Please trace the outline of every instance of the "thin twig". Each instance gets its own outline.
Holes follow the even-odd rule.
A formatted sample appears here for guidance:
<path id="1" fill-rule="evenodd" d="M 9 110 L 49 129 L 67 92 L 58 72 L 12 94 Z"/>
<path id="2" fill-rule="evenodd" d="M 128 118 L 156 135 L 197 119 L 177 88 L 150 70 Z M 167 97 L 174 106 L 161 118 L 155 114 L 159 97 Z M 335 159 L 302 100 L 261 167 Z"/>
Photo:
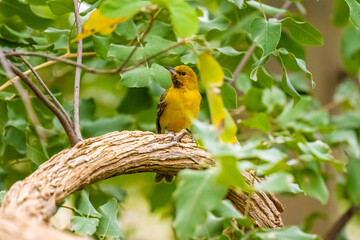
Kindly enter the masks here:
<path id="1" fill-rule="evenodd" d="M 145 59 L 139 61 L 132 66 L 128 68 L 123 69 L 119 72 L 119 68 L 106 70 L 99 69 L 95 69 L 83 64 L 79 64 L 74 61 L 67 59 L 46 54 L 37 53 L 33 52 L 4 52 L 5 56 L 21 56 L 19 55 L 28 56 L 32 56 L 48 58 L 57 61 L 65 63 L 74 66 L 80 67 L 85 70 L 91 73 L 96 74 L 114 74 L 126 72 L 142 65 L 146 62 L 173 49 L 185 44 L 187 42 L 191 40 L 189 39 L 185 39 L 173 45 Z"/>
<path id="2" fill-rule="evenodd" d="M 42 86 L 52 99 L 60 109 L 70 125 L 72 126 L 73 124 L 71 119 L 69 115 L 63 107 L 50 90 L 46 85 L 40 76 L 37 72 L 31 65 L 24 56 L 19 56 L 19 57 L 31 71 Z"/>
<path id="3" fill-rule="evenodd" d="M 324 238 L 324 240 L 335 240 L 339 234 L 346 225 L 353 215 L 360 210 L 360 205 L 355 205 L 357 206 L 351 206 L 331 227 L 330 229 L 326 234 Z"/>
<path id="4" fill-rule="evenodd" d="M 33 108 L 32 107 L 30 98 L 28 94 L 21 84 L 19 84 L 21 83 L 17 81 L 13 83 L 24 103 L 30 122 L 32 123 L 42 142 L 46 142 L 46 136 L 41 125 L 39 120 Z M 6 60 L 5 56 L 2 50 L 0 50 L 0 62 L 8 76 L 10 77 L 14 76 L 10 63 Z"/>
<path id="5" fill-rule="evenodd" d="M 83 70 L 79 67 L 76 67 L 75 73 L 74 90 L 74 123 L 73 125 L 76 136 L 78 139 L 82 140 L 82 138 L 80 129 L 79 108 L 80 86 L 81 70 Z M 79 9 L 78 2 L 77 0 L 73 0 L 75 20 L 77 29 L 77 34 L 80 34 L 82 30 L 80 19 Z M 82 64 L 82 39 L 77 40 L 77 64 Z"/>
<path id="6" fill-rule="evenodd" d="M 6 83 L 1 86 L 0 87 L 0 92 L 4 90 L 13 84 L 13 81 L 18 81 L 20 80 L 18 76 L 14 76 L 16 77 L 9 79 Z M 38 70 L 54 64 L 58 62 L 58 60 L 52 60 L 43 63 L 39 65 L 34 67 L 34 70 Z M 77 56 L 77 54 L 65 54 L 59 57 L 60 58 L 72 58 Z M 97 54 L 94 52 L 86 52 L 88 53 L 83 53 L 83 56 L 93 56 Z M 31 73 L 31 70 L 28 70 L 22 73 L 27 76 Z M 8 53 L 6 53 L 4 54 L 8 56 Z M 45 58 L 47 57 L 45 56 L 44 56 Z M 17 55 L 20 56 L 22 55 Z M 25 56 L 24 54 L 23 56 Z M 39 55 L 38 57 L 40 57 Z"/>
<path id="7" fill-rule="evenodd" d="M 12 72 L 13 72 L 21 78 L 30 88 L 41 101 L 54 113 L 62 125 L 69 139 L 71 146 L 73 146 L 80 141 L 76 136 L 74 131 L 72 127 L 67 121 L 65 117 L 63 116 L 61 111 L 43 94 L 40 90 L 31 80 L 28 76 L 24 75 L 22 71 L 13 65 L 12 64 L 10 65 Z"/>
<path id="8" fill-rule="evenodd" d="M 235 82 L 238 76 L 248 61 L 251 55 L 255 49 L 256 47 L 256 43 L 253 43 L 249 48 L 248 50 L 236 68 L 233 74 L 233 79 L 232 84 L 235 84 Z M 291 1 L 287 1 L 282 5 L 281 9 L 286 9 L 290 7 L 292 3 Z M 282 13 L 279 13 L 274 16 L 277 20 L 278 19 L 282 16 Z"/>
<path id="9" fill-rule="evenodd" d="M 126 65 L 130 60 L 132 56 L 133 56 L 140 45 L 144 40 L 147 35 L 150 31 L 153 25 L 155 18 L 162 9 L 161 8 L 158 12 L 153 15 L 152 13 L 149 25 L 145 32 L 142 34 L 141 38 L 137 43 L 133 49 L 125 60 L 121 65 L 118 70 L 120 73 Z"/>

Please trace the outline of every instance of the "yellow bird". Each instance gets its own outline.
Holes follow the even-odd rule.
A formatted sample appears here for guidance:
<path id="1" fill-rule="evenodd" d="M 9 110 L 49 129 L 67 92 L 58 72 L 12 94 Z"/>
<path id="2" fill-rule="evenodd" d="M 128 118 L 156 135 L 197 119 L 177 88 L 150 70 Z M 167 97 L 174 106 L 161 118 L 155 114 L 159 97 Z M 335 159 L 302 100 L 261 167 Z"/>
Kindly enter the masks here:
<path id="1" fill-rule="evenodd" d="M 171 73 L 172 86 L 166 90 L 161 96 L 157 109 L 157 114 L 156 125 L 158 133 L 166 133 L 170 132 L 177 133 L 184 129 L 187 129 L 192 123 L 193 119 L 196 119 L 199 112 L 201 100 L 201 96 L 197 88 L 197 77 L 193 70 L 189 67 L 184 65 L 181 65 L 174 68 L 166 67 Z M 156 174 L 155 182 L 160 182 L 164 177 L 166 182 L 170 182 L 174 179 L 172 175 Z"/>
<path id="2" fill-rule="evenodd" d="M 157 117 L 156 124 L 158 133 L 163 133 L 170 132 L 177 133 L 184 129 L 187 129 L 192 123 L 193 119 L 196 119 L 199 112 L 201 100 L 201 96 L 197 88 L 197 77 L 193 70 L 189 67 L 184 65 L 181 65 L 174 68 L 166 67 L 171 73 L 172 86 L 164 92 L 160 98 L 160 101 L 157 108 Z"/>

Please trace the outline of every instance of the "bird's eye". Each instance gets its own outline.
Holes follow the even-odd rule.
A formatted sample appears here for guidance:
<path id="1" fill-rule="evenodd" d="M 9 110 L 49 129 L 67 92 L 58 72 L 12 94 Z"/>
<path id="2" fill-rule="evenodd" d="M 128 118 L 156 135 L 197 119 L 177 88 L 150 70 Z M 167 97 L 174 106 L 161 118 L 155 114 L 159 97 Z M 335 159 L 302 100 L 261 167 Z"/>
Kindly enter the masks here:
<path id="1" fill-rule="evenodd" d="M 185 72 L 181 72 L 182 75 L 186 75 L 186 73 Z"/>

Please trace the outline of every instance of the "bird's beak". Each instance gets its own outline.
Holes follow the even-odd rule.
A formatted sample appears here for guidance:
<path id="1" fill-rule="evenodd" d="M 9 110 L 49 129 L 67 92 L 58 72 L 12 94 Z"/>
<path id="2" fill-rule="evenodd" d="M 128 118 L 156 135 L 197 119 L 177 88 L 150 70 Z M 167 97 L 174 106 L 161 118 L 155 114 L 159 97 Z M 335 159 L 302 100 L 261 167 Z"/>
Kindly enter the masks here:
<path id="1" fill-rule="evenodd" d="M 177 75 L 177 73 L 173 67 L 170 67 L 166 66 L 164 67 L 174 75 Z"/>

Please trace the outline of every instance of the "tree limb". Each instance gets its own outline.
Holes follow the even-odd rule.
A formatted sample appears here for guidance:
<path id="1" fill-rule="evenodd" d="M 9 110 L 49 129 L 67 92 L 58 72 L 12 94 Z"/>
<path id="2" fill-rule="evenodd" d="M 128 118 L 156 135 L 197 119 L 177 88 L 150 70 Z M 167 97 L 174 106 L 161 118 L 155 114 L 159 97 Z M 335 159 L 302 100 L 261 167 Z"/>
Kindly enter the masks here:
<path id="1" fill-rule="evenodd" d="M 81 189 L 90 184 L 118 175 L 145 172 L 155 172 L 165 174 L 174 174 L 184 169 L 202 169 L 214 166 L 215 162 L 210 157 L 209 153 L 197 147 L 190 137 L 186 137 L 180 142 L 169 141 L 169 136 L 165 134 L 155 134 L 150 132 L 134 131 L 125 131 L 121 132 L 114 132 L 101 136 L 84 140 L 73 147 L 64 150 L 55 155 L 42 165 L 32 174 L 22 181 L 16 182 L 10 189 L 4 198 L 0 209 L 0 213 L 9 216 L 14 215 L 27 221 L 45 222 L 56 211 L 56 204 L 74 192 Z M 261 193 L 253 195 L 251 199 L 252 203 L 249 210 L 249 216 L 253 218 L 257 226 L 274 228 L 283 226 L 280 214 L 282 209 L 272 197 Z M 229 198 L 239 211 L 244 211 L 242 200 L 248 196 L 230 190 Z M 244 174 L 245 179 L 249 179 L 249 175 Z"/>
<path id="2" fill-rule="evenodd" d="M 82 140 L 82 137 L 80 129 L 79 107 L 80 89 L 81 67 L 77 66 L 75 71 L 74 92 L 74 123 L 73 125 L 76 137 L 80 140 Z M 80 34 L 82 30 L 80 19 L 79 9 L 78 2 L 77 0 L 73 0 L 74 7 L 75 23 L 76 21 L 77 34 Z M 77 59 L 76 63 L 79 65 L 83 64 L 82 63 L 82 39 L 78 39 L 80 40 L 77 40 Z"/>

